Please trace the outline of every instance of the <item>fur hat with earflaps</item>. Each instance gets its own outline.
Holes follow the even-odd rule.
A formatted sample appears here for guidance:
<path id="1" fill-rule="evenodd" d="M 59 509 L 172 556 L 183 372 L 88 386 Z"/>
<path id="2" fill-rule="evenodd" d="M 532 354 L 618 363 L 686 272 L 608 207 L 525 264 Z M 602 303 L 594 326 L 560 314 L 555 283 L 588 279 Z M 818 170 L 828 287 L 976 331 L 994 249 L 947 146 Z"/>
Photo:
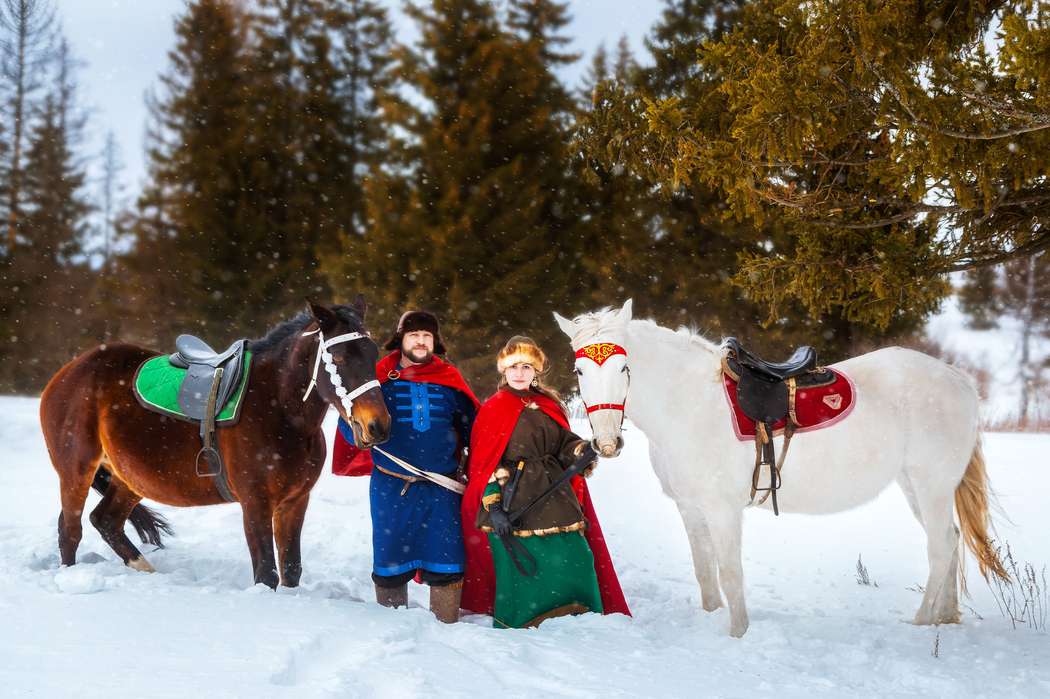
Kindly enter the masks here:
<path id="1" fill-rule="evenodd" d="M 394 333 L 384 346 L 387 351 L 401 350 L 404 334 L 415 331 L 428 331 L 434 336 L 434 347 L 433 354 L 438 355 L 443 355 L 447 352 L 440 335 L 438 319 L 434 314 L 424 310 L 412 310 L 404 313 L 399 320 L 397 327 Z"/>
<path id="2" fill-rule="evenodd" d="M 542 349 L 530 337 L 518 335 L 511 338 L 500 351 L 497 360 L 497 367 L 500 374 L 504 373 L 506 369 L 517 363 L 530 363 L 538 374 L 543 374 L 547 366 L 547 358 Z"/>

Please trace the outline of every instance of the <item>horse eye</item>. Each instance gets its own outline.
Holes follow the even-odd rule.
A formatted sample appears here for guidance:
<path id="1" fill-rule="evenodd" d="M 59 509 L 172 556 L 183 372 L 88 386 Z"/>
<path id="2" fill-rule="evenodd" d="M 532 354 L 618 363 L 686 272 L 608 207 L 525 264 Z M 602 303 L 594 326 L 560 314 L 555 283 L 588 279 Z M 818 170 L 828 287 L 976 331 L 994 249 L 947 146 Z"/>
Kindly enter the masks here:
<path id="1" fill-rule="evenodd" d="M 625 373 L 629 374 L 629 367 L 626 365 L 622 368 L 621 373 Z"/>
<path id="2" fill-rule="evenodd" d="M 582 371 L 578 368 L 574 368 L 573 373 L 578 376 L 582 376 Z"/>

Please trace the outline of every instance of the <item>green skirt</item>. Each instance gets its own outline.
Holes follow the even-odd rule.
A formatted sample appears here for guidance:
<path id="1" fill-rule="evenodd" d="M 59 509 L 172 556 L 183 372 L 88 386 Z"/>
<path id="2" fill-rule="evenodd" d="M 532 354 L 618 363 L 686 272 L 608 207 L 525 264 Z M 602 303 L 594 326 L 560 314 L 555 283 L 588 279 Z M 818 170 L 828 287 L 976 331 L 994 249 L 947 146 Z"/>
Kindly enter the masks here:
<path id="1" fill-rule="evenodd" d="M 496 581 L 496 590 L 494 606 L 494 626 L 498 628 L 523 628 L 537 625 L 547 618 L 590 611 L 601 614 L 603 610 L 592 553 L 582 531 L 543 536 L 515 537 L 536 560 L 537 574 L 529 578 L 520 573 L 498 537 L 490 532 L 489 541 L 492 552 Z"/>

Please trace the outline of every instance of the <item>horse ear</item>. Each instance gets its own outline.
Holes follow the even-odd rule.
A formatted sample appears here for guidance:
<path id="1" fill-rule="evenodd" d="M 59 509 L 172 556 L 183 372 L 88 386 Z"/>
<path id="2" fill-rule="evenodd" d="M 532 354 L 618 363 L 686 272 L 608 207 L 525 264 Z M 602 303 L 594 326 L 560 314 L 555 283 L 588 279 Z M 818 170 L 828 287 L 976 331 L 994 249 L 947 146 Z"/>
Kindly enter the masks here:
<path id="1" fill-rule="evenodd" d="M 307 302 L 312 316 L 318 321 L 322 328 L 330 327 L 338 322 L 336 315 L 332 310 L 322 305 L 314 303 L 308 299 Z"/>
<path id="2" fill-rule="evenodd" d="M 573 337 L 576 331 L 573 321 L 563 317 L 554 311 L 553 315 L 563 333 L 570 337 Z"/>
<path id="3" fill-rule="evenodd" d="M 367 308 L 367 304 L 363 295 L 358 293 L 350 305 L 358 314 L 362 321 L 365 319 Z"/>
<path id="4" fill-rule="evenodd" d="M 619 314 L 619 319 L 625 323 L 630 321 L 632 319 L 633 311 L 633 299 L 629 298 L 625 302 Z"/>

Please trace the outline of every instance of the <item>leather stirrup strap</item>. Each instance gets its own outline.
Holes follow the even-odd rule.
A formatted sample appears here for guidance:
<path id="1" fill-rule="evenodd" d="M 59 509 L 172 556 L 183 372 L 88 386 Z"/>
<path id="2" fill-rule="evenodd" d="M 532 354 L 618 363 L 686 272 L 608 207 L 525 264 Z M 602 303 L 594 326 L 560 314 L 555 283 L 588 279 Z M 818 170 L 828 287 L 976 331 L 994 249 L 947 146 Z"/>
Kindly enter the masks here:
<path id="1" fill-rule="evenodd" d="M 205 477 L 214 477 L 216 489 L 222 498 L 227 502 L 235 502 L 236 500 L 229 487 L 224 461 L 214 442 L 215 422 L 215 411 L 218 393 L 223 374 L 223 368 L 219 367 L 215 372 L 209 394 L 204 416 L 201 422 L 200 434 L 202 441 L 202 447 L 196 456 L 195 467 L 198 476 Z M 204 472 L 201 468 L 201 463 L 202 457 L 208 467 Z"/>
<path id="2" fill-rule="evenodd" d="M 788 421 L 783 431 L 784 441 L 783 447 L 779 456 L 776 460 L 775 467 L 771 463 L 770 476 L 770 488 L 764 488 L 760 489 L 757 487 L 761 466 L 765 464 L 761 458 L 762 451 L 756 434 L 756 463 L 752 481 L 751 505 L 761 505 L 772 496 L 774 514 L 779 515 L 776 495 L 776 491 L 780 488 L 782 481 L 781 473 L 784 466 L 789 446 L 793 435 L 796 430 L 796 425 Z M 765 492 L 756 502 L 755 497 L 759 490 Z"/>

